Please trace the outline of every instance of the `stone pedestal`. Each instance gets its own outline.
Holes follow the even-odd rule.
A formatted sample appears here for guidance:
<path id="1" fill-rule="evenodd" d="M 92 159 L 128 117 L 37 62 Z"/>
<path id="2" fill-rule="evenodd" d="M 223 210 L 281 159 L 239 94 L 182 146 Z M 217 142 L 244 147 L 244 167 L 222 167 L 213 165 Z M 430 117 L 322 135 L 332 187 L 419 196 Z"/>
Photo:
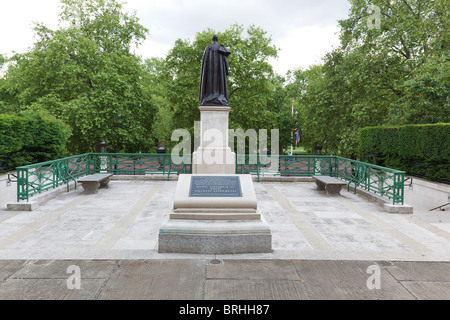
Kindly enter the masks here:
<path id="1" fill-rule="evenodd" d="M 200 130 L 200 147 L 193 153 L 192 170 L 192 174 L 235 174 L 236 166 L 236 157 L 234 152 L 232 152 L 228 145 L 228 128 L 230 107 L 206 106 L 199 107 L 201 113 Z"/>
<path id="2" fill-rule="evenodd" d="M 258 211 L 257 202 L 252 179 L 250 175 L 180 175 L 178 182 L 174 200 L 173 210 L 170 215 L 170 220 L 160 227 L 158 247 L 159 253 L 186 253 L 219 254 L 250 253 L 264 253 L 271 252 L 271 229 Z M 193 177 L 208 177 L 212 180 L 230 176 L 239 178 L 242 197 L 212 196 L 199 197 L 190 195 Z"/>
<path id="3" fill-rule="evenodd" d="M 236 175 L 236 159 L 235 154 L 228 146 L 228 127 L 229 107 L 203 106 L 199 108 L 201 113 L 200 146 L 193 154 L 192 175 L 180 175 L 178 182 L 174 200 L 173 209 L 167 222 L 159 229 L 158 252 L 163 253 L 225 254 L 248 253 L 262 253 L 271 252 L 271 230 L 258 211 L 257 202 L 251 175 Z"/>

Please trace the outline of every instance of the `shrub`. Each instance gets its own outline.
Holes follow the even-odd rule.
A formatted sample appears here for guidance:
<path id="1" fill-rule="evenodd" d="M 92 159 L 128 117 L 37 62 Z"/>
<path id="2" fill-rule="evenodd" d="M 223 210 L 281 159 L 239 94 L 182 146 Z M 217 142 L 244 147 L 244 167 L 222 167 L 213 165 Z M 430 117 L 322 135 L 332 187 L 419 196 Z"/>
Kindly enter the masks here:
<path id="1" fill-rule="evenodd" d="M 51 160 L 63 157 L 67 155 L 66 144 L 70 135 L 70 130 L 66 124 L 44 111 L 25 111 L 17 114 L 0 114 L 0 170 L 10 170 L 23 165 Z"/>
<path id="2" fill-rule="evenodd" d="M 450 123 L 441 123 L 439 124 L 429 124 L 383 127 L 367 127 L 360 130 L 359 135 L 359 155 L 362 160 L 378 164 L 384 166 L 403 170 L 412 175 L 418 175 L 429 179 L 442 181 L 450 183 Z"/>

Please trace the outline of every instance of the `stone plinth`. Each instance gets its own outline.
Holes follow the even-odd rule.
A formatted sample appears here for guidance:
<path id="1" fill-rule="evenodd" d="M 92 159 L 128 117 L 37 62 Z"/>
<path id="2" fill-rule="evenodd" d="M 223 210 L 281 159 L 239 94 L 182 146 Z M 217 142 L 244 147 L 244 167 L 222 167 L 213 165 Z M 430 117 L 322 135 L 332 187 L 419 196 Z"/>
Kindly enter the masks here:
<path id="1" fill-rule="evenodd" d="M 7 206 L 7 210 L 12 211 L 32 211 L 39 206 L 37 201 L 31 201 L 29 202 L 20 202 L 8 203 Z"/>
<path id="2" fill-rule="evenodd" d="M 193 153 L 192 174 L 234 174 L 236 169 L 235 158 L 235 153 L 231 151 L 228 145 L 228 133 L 229 115 L 230 107 L 206 106 L 199 107 L 201 115 L 200 128 L 200 147 Z"/>
<path id="3" fill-rule="evenodd" d="M 271 229 L 258 211 L 257 202 L 251 175 L 215 175 L 180 175 L 175 195 L 173 210 L 170 215 L 170 220 L 160 227 L 158 252 L 163 253 L 193 253 L 216 254 L 251 253 L 262 253 L 271 252 Z M 190 196 L 191 183 L 194 176 L 214 179 L 222 177 L 238 177 L 243 195 L 239 197 L 225 197 L 216 196 L 194 197 Z"/>
<path id="4" fill-rule="evenodd" d="M 178 220 L 170 220 L 164 227 L 164 234 L 160 229 L 158 253 L 181 253 L 204 254 L 228 254 L 251 253 L 268 253 L 272 252 L 270 231 L 266 230 L 262 223 L 256 223 L 236 221 L 220 221 L 214 220 L 210 221 Z"/>

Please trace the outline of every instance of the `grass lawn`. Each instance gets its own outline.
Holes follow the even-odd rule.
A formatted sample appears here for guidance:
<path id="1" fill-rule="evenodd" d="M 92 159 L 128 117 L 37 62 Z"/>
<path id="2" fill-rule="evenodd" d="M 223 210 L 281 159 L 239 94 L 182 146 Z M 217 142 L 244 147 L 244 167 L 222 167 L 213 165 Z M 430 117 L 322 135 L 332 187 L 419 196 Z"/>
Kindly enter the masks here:
<path id="1" fill-rule="evenodd" d="M 293 155 L 310 155 L 311 153 L 303 146 L 300 145 L 293 148 Z M 284 150 L 286 155 L 291 150 L 290 147 L 285 150 Z"/>

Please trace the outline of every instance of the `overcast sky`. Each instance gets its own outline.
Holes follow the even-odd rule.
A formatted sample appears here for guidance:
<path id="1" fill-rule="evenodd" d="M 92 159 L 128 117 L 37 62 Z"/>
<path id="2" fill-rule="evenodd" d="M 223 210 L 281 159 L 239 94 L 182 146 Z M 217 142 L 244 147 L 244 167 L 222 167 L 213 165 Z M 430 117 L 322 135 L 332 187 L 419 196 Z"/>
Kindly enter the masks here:
<path id="1" fill-rule="evenodd" d="M 350 5 L 347 0 L 179 0 L 128 0 L 125 6 L 126 11 L 135 11 L 142 24 L 150 30 L 147 39 L 136 53 L 144 58 L 157 57 L 164 57 L 173 46 L 176 39 L 194 39 L 196 33 L 211 28 L 219 32 L 226 31 L 232 24 L 237 23 L 246 27 L 253 25 L 260 27 L 272 37 L 272 43 L 280 49 L 279 58 L 271 62 L 278 74 L 285 74 L 289 69 L 306 68 L 312 64 L 320 62 L 320 58 L 338 44 L 338 20 L 347 18 Z M 59 0 L 16 0 L 3 2 L 0 7 L 0 53 L 10 56 L 12 52 L 26 52 L 34 43 L 32 27 L 34 22 L 41 22 L 55 30 L 58 26 Z"/>

